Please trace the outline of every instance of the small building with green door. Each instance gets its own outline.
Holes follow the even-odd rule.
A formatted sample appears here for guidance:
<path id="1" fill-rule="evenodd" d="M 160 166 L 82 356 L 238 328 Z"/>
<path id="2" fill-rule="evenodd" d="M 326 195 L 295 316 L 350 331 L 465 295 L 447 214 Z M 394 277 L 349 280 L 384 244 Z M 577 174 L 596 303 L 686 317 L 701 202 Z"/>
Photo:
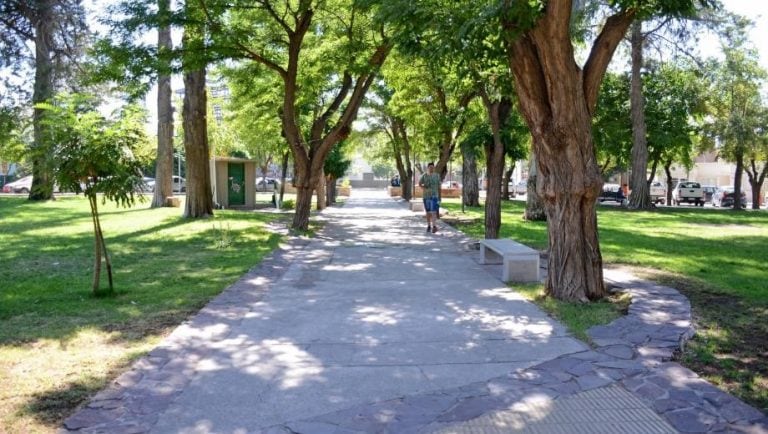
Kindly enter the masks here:
<path id="1" fill-rule="evenodd" d="M 213 196 L 214 203 L 224 208 L 255 208 L 256 183 L 256 161 L 232 157 L 214 157 L 210 162 Z"/>

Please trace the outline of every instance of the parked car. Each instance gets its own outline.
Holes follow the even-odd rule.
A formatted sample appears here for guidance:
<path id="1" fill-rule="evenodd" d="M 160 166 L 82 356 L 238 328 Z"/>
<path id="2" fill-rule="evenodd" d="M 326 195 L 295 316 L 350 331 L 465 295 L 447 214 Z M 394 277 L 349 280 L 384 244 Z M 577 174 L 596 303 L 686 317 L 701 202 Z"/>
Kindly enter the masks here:
<path id="1" fill-rule="evenodd" d="M 658 181 L 653 181 L 650 186 L 650 193 L 651 201 L 655 204 L 664 204 L 666 201 L 666 187 L 663 183 Z"/>
<path id="2" fill-rule="evenodd" d="M 186 182 L 185 178 L 173 174 L 172 181 L 172 192 L 186 192 Z M 149 191 L 154 192 L 156 180 L 152 179 L 151 181 L 147 181 L 144 183 L 148 186 Z"/>
<path id="3" fill-rule="evenodd" d="M 269 190 L 273 190 L 275 186 L 278 182 L 275 178 L 267 177 L 261 177 L 256 179 L 256 189 L 263 191 Z"/>
<path id="4" fill-rule="evenodd" d="M 714 193 L 716 192 L 717 188 L 716 186 L 707 185 L 703 185 L 705 186 L 702 186 L 703 192 L 703 196 L 704 202 L 712 202 Z"/>
<path id="5" fill-rule="evenodd" d="M 457 189 L 462 188 L 462 186 L 459 182 L 455 181 L 444 181 L 441 185 L 442 190 L 443 189 Z"/>
<path id="6" fill-rule="evenodd" d="M 27 194 L 30 192 L 32 183 L 32 176 L 26 176 L 15 181 L 4 185 L 2 191 L 5 193 L 18 193 Z"/>
<path id="7" fill-rule="evenodd" d="M 626 198 L 620 185 L 616 184 L 604 184 L 600 195 L 597 200 L 601 203 L 605 201 L 615 201 L 623 205 L 626 201 Z"/>
<path id="8" fill-rule="evenodd" d="M 714 194 L 712 198 L 712 202 L 713 206 L 722 207 L 733 207 L 734 203 L 734 187 L 730 186 L 724 187 L 719 187 Z M 740 195 L 741 197 L 741 206 L 744 207 L 746 206 L 746 194 L 742 191 Z"/>
<path id="9" fill-rule="evenodd" d="M 672 201 L 674 205 L 679 205 L 684 202 L 687 203 L 692 203 L 697 206 L 704 206 L 703 194 L 703 190 L 701 186 L 698 182 L 686 181 L 680 181 L 676 186 L 672 194 Z"/>
<path id="10" fill-rule="evenodd" d="M 139 188 L 139 192 L 153 192 L 154 186 L 155 181 L 154 178 L 148 177 L 142 177 L 142 184 Z"/>

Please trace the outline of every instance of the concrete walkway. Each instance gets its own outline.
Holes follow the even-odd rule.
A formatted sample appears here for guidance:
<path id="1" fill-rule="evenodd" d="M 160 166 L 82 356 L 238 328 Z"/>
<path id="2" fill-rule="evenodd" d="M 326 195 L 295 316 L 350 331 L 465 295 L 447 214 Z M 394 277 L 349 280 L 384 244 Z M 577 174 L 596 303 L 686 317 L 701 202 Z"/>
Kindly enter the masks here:
<path id="1" fill-rule="evenodd" d="M 98 394 L 87 407 L 65 421 L 64 432 L 157 433 L 262 433 L 473 432 L 677 432 L 645 403 L 620 386 L 588 372 L 565 374 L 551 380 L 531 375 L 530 368 L 551 360 L 557 369 L 584 369 L 562 364 L 594 353 L 583 343 L 569 336 L 561 326 L 499 281 L 500 267 L 478 265 L 476 251 L 467 248 L 468 238 L 445 226 L 436 234 L 426 234 L 424 219 L 380 192 L 357 191 L 344 207 L 329 209 L 320 217 L 327 223 L 319 236 L 311 240 L 295 239 L 213 301 L 188 323 L 181 326 L 147 357 L 116 381 L 114 386 Z M 618 378 L 637 367 L 612 361 Z"/>
<path id="2" fill-rule="evenodd" d="M 354 197 L 342 208 L 330 209 L 323 215 L 327 222 L 321 236 L 305 247 L 281 278 L 261 300 L 253 305 L 243 321 L 223 338 L 193 345 L 209 347 L 208 353 L 199 360 L 194 379 L 161 417 L 152 432 L 163 433 L 192 432 L 245 432 L 336 411 L 359 404 L 459 386 L 488 379 L 584 348 L 584 344 L 566 335 L 565 330 L 531 304 L 505 289 L 504 285 L 475 262 L 473 255 L 444 233 L 427 234 L 421 219 L 382 194 L 377 197 Z"/>

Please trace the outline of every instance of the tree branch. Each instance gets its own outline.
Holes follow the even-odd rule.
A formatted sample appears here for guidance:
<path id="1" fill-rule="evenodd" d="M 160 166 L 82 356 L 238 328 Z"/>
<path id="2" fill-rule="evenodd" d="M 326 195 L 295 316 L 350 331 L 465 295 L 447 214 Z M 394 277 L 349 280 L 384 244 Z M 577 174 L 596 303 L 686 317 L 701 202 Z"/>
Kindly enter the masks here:
<path id="1" fill-rule="evenodd" d="M 34 34 L 27 30 L 23 29 L 17 25 L 16 21 L 10 20 L 3 16 L 0 16 L 0 22 L 6 27 L 24 39 L 29 40 L 34 40 Z"/>
<path id="2" fill-rule="evenodd" d="M 283 18 L 279 16 L 272 6 L 269 0 L 257 0 L 256 3 L 261 4 L 264 10 L 266 10 L 269 15 L 290 35 L 292 35 L 294 31 L 286 22 Z"/>
<path id="3" fill-rule="evenodd" d="M 521 111 L 533 130 L 539 129 L 548 124 L 551 117 L 551 112 L 547 103 L 549 99 L 542 68 L 535 46 L 529 35 L 525 34 L 510 42 L 509 51 L 509 64 L 515 78 L 515 89 L 521 104 Z M 531 131 L 534 135 L 538 133 Z"/>
<path id="4" fill-rule="evenodd" d="M 342 85 L 333 101 L 327 109 L 313 124 L 310 134 L 310 138 L 311 142 L 319 141 L 328 122 L 331 117 L 339 108 L 342 103 L 346 98 L 352 85 L 352 76 L 345 70 L 342 81 Z"/>
<path id="5" fill-rule="evenodd" d="M 618 45 L 624 36 L 627 30 L 633 21 L 636 14 L 636 10 L 632 9 L 615 14 L 608 18 L 601 32 L 593 44 L 589 57 L 584 67 L 583 73 L 583 89 L 588 109 L 592 115 L 595 109 L 601 83 L 606 70 Z"/>
<path id="6" fill-rule="evenodd" d="M 546 27 L 552 32 L 554 37 L 565 40 L 570 46 L 570 22 L 572 10 L 572 0 L 548 0 L 545 13 L 541 20 L 549 23 Z"/>

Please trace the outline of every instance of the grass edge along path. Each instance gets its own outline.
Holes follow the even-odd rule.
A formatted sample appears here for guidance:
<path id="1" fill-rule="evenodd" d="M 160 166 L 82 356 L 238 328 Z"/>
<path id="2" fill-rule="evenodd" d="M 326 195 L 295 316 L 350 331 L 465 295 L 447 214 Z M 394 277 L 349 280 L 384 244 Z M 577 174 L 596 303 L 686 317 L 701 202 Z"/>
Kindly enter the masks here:
<path id="1" fill-rule="evenodd" d="M 287 216 L 278 214 L 217 210 L 213 219 L 184 220 L 179 208 L 148 209 L 148 203 L 139 203 L 132 209 L 116 208 L 109 204 L 102 205 L 102 219 L 107 245 L 113 260 L 116 293 L 112 296 L 96 298 L 90 292 L 93 261 L 93 234 L 87 203 L 83 198 L 64 198 L 44 203 L 32 203 L 20 198 L 0 198 L 0 246 L 0 354 L 0 432 L 54 432 L 62 419 L 155 346 L 169 332 L 257 264 L 278 246 L 282 236 L 267 230 L 266 225 Z"/>
<path id="2" fill-rule="evenodd" d="M 578 339 L 591 344 L 590 339 L 586 332 L 589 328 L 596 325 L 607 324 L 625 314 L 630 302 L 630 296 L 624 292 L 612 295 L 603 300 L 589 304 L 564 302 L 545 296 L 543 284 L 520 284 L 514 283 L 510 287 L 526 299 L 533 302 L 549 315 L 560 322 Z"/>
<path id="3" fill-rule="evenodd" d="M 616 207 L 598 206 L 601 248 L 605 265 L 619 265 L 629 267 L 635 275 L 677 289 L 691 300 L 694 325 L 697 333 L 677 360 L 709 381 L 768 414 L 768 286 L 768 266 L 768 213 L 762 211 L 735 212 L 731 210 L 690 208 L 660 208 L 654 212 L 635 212 Z M 515 201 L 504 201 L 502 207 L 502 225 L 499 236 L 511 238 L 538 249 L 546 249 L 546 224 L 542 222 L 526 222 L 521 219 L 524 203 Z M 585 339 L 579 330 L 588 328 L 588 310 L 569 309 L 558 302 L 541 297 L 541 289 L 522 287 L 522 293 L 571 329 L 575 336 Z M 482 238 L 482 208 L 469 209 L 462 215 L 460 202 L 448 199 L 442 203 L 452 216 L 475 217 L 474 222 L 455 226 L 472 238 Z M 602 319 L 610 322 L 610 315 Z"/>

